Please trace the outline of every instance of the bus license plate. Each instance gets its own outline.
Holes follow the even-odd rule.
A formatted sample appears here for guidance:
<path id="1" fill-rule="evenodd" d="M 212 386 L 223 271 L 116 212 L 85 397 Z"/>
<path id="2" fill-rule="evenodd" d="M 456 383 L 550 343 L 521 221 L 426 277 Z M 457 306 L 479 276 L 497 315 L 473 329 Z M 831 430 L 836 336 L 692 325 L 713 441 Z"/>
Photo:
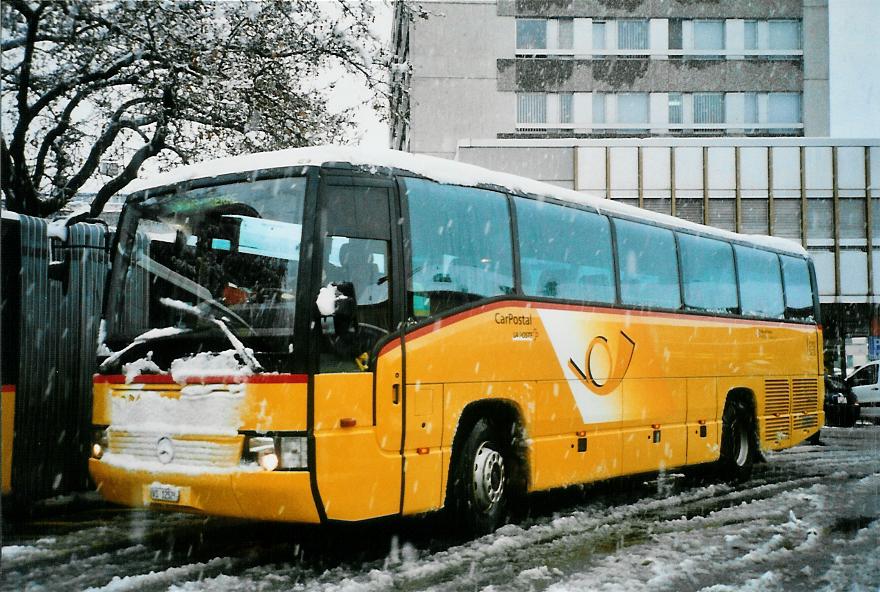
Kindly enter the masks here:
<path id="1" fill-rule="evenodd" d="M 155 501 L 175 503 L 179 502 L 180 496 L 180 488 L 175 486 L 160 484 L 155 484 L 150 486 L 150 495 L 152 500 Z"/>

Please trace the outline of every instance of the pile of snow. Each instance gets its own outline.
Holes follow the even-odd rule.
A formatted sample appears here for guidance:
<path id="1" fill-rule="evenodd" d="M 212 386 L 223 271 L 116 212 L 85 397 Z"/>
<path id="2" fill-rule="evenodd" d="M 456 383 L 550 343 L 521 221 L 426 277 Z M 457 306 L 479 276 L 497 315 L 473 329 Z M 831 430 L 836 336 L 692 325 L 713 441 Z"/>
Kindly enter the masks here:
<path id="1" fill-rule="evenodd" d="M 225 377 L 242 378 L 253 374 L 252 368 L 241 360 L 237 350 L 227 350 L 218 353 L 210 352 L 203 352 L 190 357 L 177 359 L 172 362 L 170 370 L 173 380 L 181 385 L 192 379 L 221 376 Z"/>
<path id="2" fill-rule="evenodd" d="M 122 370 L 125 377 L 126 384 L 130 384 L 137 376 L 148 373 L 153 374 L 157 374 L 162 372 L 161 368 L 151 359 L 154 352 L 149 351 L 146 357 L 137 360 L 128 364 L 123 365 Z"/>
<path id="3" fill-rule="evenodd" d="M 119 359 L 123 355 L 133 348 L 150 340 L 181 334 L 189 331 L 189 329 L 183 329 L 175 327 L 168 327 L 164 328 L 152 329 L 138 336 L 126 347 L 114 353 L 100 364 L 102 368 L 110 365 Z"/>
<path id="4" fill-rule="evenodd" d="M 66 217 L 53 220 L 47 226 L 47 237 L 52 238 L 57 238 L 63 242 L 67 242 L 69 222 L 75 217 L 88 213 L 89 209 L 86 205 L 77 209 Z"/>
<path id="5" fill-rule="evenodd" d="M 336 302 L 347 298 L 345 295 L 341 294 L 335 285 L 331 283 L 321 289 L 316 299 L 316 303 L 320 313 L 323 316 L 332 316 L 336 311 L 337 307 Z"/>
<path id="6" fill-rule="evenodd" d="M 240 419 L 240 412 L 244 399 L 244 384 L 225 385 L 190 385 L 182 388 L 176 397 L 166 392 L 142 390 L 134 400 L 127 397 L 112 397 L 113 429 L 125 432 L 165 432 L 172 424 L 176 433 L 198 434 L 237 435 Z"/>
<path id="7" fill-rule="evenodd" d="M 160 297 L 160 303 L 174 309 L 191 314 L 197 317 L 204 317 L 205 313 L 197 307 L 191 304 L 179 300 L 166 297 Z"/>

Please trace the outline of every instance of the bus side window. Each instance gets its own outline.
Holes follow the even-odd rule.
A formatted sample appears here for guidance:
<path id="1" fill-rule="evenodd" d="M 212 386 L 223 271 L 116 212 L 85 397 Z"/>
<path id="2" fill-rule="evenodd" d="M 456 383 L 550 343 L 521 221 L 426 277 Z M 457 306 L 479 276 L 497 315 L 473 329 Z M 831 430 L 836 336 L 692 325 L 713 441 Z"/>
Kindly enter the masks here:
<path id="1" fill-rule="evenodd" d="M 734 249 L 737 263 L 737 269 L 743 315 L 777 319 L 784 317 L 785 307 L 783 300 L 782 280 L 778 256 L 774 253 L 750 247 L 735 245 Z"/>
<path id="2" fill-rule="evenodd" d="M 377 341 L 389 333 L 391 326 L 391 315 L 388 271 L 389 255 L 388 241 L 337 236 L 332 236 L 327 239 L 322 274 L 325 282 L 338 284 L 347 283 L 352 284 L 356 306 L 354 313 L 355 326 L 352 333 L 341 334 L 337 326 L 326 332 L 322 340 L 320 363 L 320 372 L 353 372 L 361 370 L 369 364 L 369 356 Z"/>
<path id="3" fill-rule="evenodd" d="M 488 190 L 440 184 L 422 179 L 406 178 L 405 184 L 411 231 L 411 276 L 408 280 L 408 317 L 417 320 L 489 297 L 514 293 L 512 243 L 507 195 Z"/>
<path id="4" fill-rule="evenodd" d="M 730 244 L 720 241 L 678 232 L 685 306 L 692 309 L 718 313 L 736 313 L 739 309 L 736 280 L 734 269 L 733 251 Z"/>
<path id="5" fill-rule="evenodd" d="M 521 263 L 523 291 L 526 295 L 551 297 L 588 302 L 613 303 L 616 297 L 610 227 L 608 219 L 598 214 L 531 199 L 515 198 Z"/>
<path id="6" fill-rule="evenodd" d="M 371 369 L 375 345 L 391 331 L 393 321 L 391 269 L 391 194 L 387 187 L 355 183 L 342 179 L 334 179 L 334 184 L 327 184 L 322 213 L 323 237 L 321 287 L 334 283 L 339 291 L 355 302 L 356 307 L 346 307 L 345 314 L 322 318 L 319 363 L 319 372 L 357 372 Z"/>
<path id="7" fill-rule="evenodd" d="M 782 267 L 786 306 L 786 317 L 790 318 L 810 321 L 814 320 L 814 304 L 810 277 L 808 265 L 806 260 L 786 255 L 780 255 Z"/>
<path id="8" fill-rule="evenodd" d="M 681 303 L 676 250 L 673 232 L 666 229 L 620 219 L 614 219 L 622 303 L 638 306 L 666 308 L 675 310 L 680 308 Z"/>

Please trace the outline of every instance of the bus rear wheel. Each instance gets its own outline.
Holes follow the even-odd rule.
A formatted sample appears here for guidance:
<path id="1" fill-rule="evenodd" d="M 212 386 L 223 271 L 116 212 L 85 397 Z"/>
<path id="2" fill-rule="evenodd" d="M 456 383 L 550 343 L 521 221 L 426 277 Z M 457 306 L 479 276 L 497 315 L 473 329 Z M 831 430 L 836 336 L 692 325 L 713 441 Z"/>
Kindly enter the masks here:
<path id="1" fill-rule="evenodd" d="M 484 418 L 480 418 L 473 426 L 455 458 L 452 474 L 452 508 L 457 524 L 470 534 L 482 535 L 493 531 L 508 521 L 513 483 L 511 478 L 513 469 L 511 447 L 504 444 L 497 428 Z"/>
<path id="2" fill-rule="evenodd" d="M 737 397 L 726 402 L 722 418 L 721 457 L 719 463 L 721 477 L 728 480 L 741 481 L 750 478 L 757 451 L 754 440 L 753 417 L 747 404 Z"/>

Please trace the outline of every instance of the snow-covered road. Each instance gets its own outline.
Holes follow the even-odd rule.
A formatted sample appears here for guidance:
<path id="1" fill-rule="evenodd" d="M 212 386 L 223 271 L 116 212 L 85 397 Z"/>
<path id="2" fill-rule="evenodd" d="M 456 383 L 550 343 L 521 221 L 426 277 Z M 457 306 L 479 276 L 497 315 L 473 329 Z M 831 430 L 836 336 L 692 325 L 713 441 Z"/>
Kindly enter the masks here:
<path id="1" fill-rule="evenodd" d="M 396 521 L 350 527 L 314 528 L 224 520 L 178 514 L 160 514 L 99 506 L 16 525 L 3 524 L 2 590 L 224 590 L 371 591 L 389 590 L 578 591 L 700 590 L 704 592 L 798 590 L 880 591 L 880 427 L 863 425 L 853 429 L 823 428 L 823 446 L 801 446 L 771 456 L 767 464 L 758 465 L 751 480 L 735 486 L 704 482 L 699 474 L 668 475 L 649 481 L 631 479 L 532 498 L 533 516 L 480 539 L 464 542 L 444 533 L 440 519 Z"/>

